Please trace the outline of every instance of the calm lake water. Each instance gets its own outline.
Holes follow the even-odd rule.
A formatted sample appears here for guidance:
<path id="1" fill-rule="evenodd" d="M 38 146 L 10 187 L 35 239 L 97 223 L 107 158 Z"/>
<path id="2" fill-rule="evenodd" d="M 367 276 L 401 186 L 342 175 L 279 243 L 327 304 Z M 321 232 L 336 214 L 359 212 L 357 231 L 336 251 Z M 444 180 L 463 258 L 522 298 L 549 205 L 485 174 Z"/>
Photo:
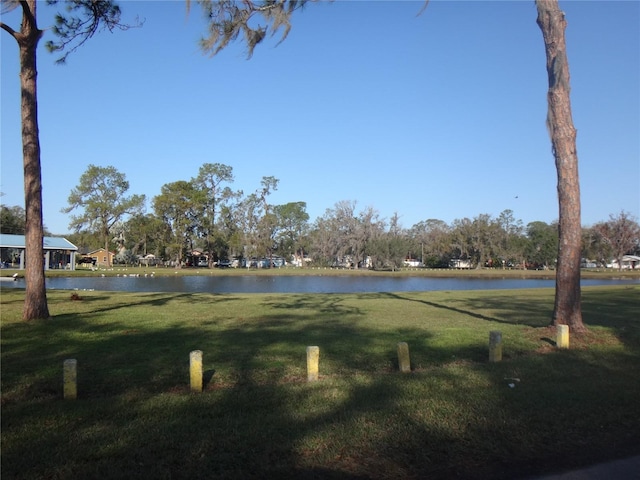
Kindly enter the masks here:
<path id="1" fill-rule="evenodd" d="M 361 293 L 458 290 L 518 289 L 527 288 L 553 288 L 556 284 L 554 279 L 512 279 L 400 277 L 338 276 L 238 276 L 187 276 L 165 277 L 98 277 L 50 278 L 46 280 L 47 288 L 52 289 L 117 291 L 138 292 L 197 292 L 220 293 Z M 582 286 L 607 285 L 639 285 L 640 280 L 582 279 Z M 13 282 L 3 282 L 3 286 L 24 288 L 24 279 Z"/>

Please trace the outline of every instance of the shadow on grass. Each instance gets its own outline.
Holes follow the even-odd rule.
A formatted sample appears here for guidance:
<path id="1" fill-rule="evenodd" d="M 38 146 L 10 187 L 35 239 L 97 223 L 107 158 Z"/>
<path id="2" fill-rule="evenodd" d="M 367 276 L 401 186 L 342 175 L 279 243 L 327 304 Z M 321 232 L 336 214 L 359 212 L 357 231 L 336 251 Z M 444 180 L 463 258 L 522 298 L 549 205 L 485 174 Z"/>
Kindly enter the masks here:
<path id="1" fill-rule="evenodd" d="M 554 351 L 489 365 L 484 342 L 455 346 L 438 344 L 436 334 L 423 326 L 404 323 L 401 328 L 381 330 L 360 321 L 368 314 L 365 306 L 344 302 L 340 296 L 267 297 L 264 316 L 232 326 L 183 318 L 157 329 L 145 322 L 138 326 L 125 316 L 121 321 L 98 322 L 102 312 L 128 312 L 126 299 L 95 310 L 87 303 L 87 312 L 65 314 L 48 323 L 3 325 L 3 362 L 2 469 L 4 478 L 104 478 L 345 478 L 516 479 L 615 458 L 639 451 L 640 437 L 636 424 L 640 413 L 637 373 L 640 369 L 637 326 L 614 314 L 609 325 L 618 332 L 627 331 L 628 348 L 608 351 Z M 548 305 L 526 305 L 525 299 L 459 299 L 451 304 L 403 294 L 379 295 L 380 300 L 419 303 L 431 312 L 445 311 L 468 318 L 487 328 L 508 323 L 509 314 L 523 318 L 547 311 Z M 182 295 L 146 295 L 136 306 L 162 309 L 179 300 L 213 309 L 237 298 Z M 75 402 L 61 401 L 61 361 L 70 355 L 79 360 L 80 399 Z M 206 391 L 198 395 L 188 394 L 188 351 L 204 350 Z M 594 308 L 610 309 L 626 298 L 602 294 L 586 295 L 586 316 L 607 324 Z M 305 383 L 305 346 L 321 345 L 321 381 Z M 398 341 L 409 341 L 414 373 L 398 374 L 394 348 Z M 471 314 L 481 301 L 486 314 Z M 625 304 L 627 311 L 637 305 L 637 300 Z M 532 319 L 517 325 L 537 326 Z M 509 387 L 512 377 L 520 381 Z"/>
<path id="2" fill-rule="evenodd" d="M 471 318 L 499 323 L 512 323 L 496 318 L 487 316 L 473 311 L 452 306 L 441 303 L 438 303 L 422 299 L 410 298 L 392 293 L 388 293 L 384 296 L 398 300 L 411 301 L 421 303 L 428 306 L 451 311 L 452 312 L 462 314 Z"/>
<path id="3" fill-rule="evenodd" d="M 483 295 L 479 297 L 470 295 L 461 299 L 457 298 L 449 304 L 442 302 L 432 302 L 420 299 L 399 297 L 406 300 L 417 301 L 433 307 L 459 313 L 473 319 L 481 320 L 498 324 L 517 325 L 526 325 L 532 327 L 548 326 L 553 306 L 553 299 L 547 299 L 547 302 L 534 302 L 528 295 L 519 296 L 517 292 L 511 291 L 507 293 L 496 291 L 491 296 Z M 477 312 L 492 312 L 491 315 Z"/>

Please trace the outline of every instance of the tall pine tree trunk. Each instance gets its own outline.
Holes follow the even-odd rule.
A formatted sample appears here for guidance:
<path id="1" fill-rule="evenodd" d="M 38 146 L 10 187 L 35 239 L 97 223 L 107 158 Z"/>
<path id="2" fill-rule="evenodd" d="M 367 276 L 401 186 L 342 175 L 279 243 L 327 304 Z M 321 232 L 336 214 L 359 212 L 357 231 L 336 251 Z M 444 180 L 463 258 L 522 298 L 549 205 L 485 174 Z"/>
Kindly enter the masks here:
<path id="1" fill-rule="evenodd" d="M 109 248 L 109 231 L 105 228 L 102 233 L 104 240 L 104 247 L 106 254 L 106 268 L 111 268 L 112 266 L 111 258 Z"/>
<path id="2" fill-rule="evenodd" d="M 574 333 L 582 332 L 587 330 L 582 321 L 580 275 L 581 236 L 581 219 L 580 192 L 576 143 L 576 131 L 573 125 L 570 100 L 570 79 L 565 40 L 566 19 L 556 0 L 536 0 L 538 15 L 537 22 L 542 32 L 545 45 L 549 83 L 547 125 L 551 138 L 553 154 L 555 158 L 558 182 L 557 186 L 559 205 L 559 242 L 557 263 L 555 305 L 551 325 L 567 324 Z"/>
<path id="3" fill-rule="evenodd" d="M 42 36 L 42 31 L 38 29 L 36 19 L 36 0 L 25 0 L 20 3 L 23 12 L 21 28 L 18 33 L 2 23 L 3 28 L 16 39 L 19 49 L 21 96 L 21 111 L 25 199 L 25 209 L 26 287 L 23 320 L 45 319 L 50 316 L 47 303 L 44 270 L 44 264 L 41 169 L 37 103 L 37 70 L 36 55 L 38 42 Z"/>
<path id="4" fill-rule="evenodd" d="M 36 56 L 37 46 L 42 34 L 36 23 L 36 0 L 23 1 L 23 16 L 20 34 L 16 36 L 19 46 L 21 94 L 21 108 L 25 201 L 26 222 L 25 226 L 26 268 L 25 272 L 26 286 L 23 320 L 45 319 L 50 316 L 47 303 L 44 270 L 42 194 L 40 151 L 37 103 L 37 69 Z"/>

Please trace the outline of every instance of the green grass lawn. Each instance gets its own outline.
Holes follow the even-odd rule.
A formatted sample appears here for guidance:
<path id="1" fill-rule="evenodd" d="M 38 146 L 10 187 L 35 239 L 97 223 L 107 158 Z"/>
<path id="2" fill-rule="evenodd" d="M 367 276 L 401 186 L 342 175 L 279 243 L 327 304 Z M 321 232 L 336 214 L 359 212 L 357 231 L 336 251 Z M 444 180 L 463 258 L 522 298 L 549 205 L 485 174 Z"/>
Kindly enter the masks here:
<path id="1" fill-rule="evenodd" d="M 1 289 L 2 479 L 239 478 L 301 478 L 506 479 L 523 478 L 640 453 L 640 286 L 583 288 L 583 312 L 590 333 L 571 339 L 571 349 L 561 351 L 554 347 L 555 331 L 548 326 L 554 300 L 552 289 L 361 294 L 212 294 L 77 292 L 82 299 L 72 300 L 70 291 L 47 291 L 52 320 L 22 323 L 23 290 Z M 62 363 L 70 357 L 78 360 L 78 401 L 62 400 Z M 205 392 L 193 395 L 189 388 L 189 352 L 204 352 Z M 306 346 L 320 346 L 320 380 L 306 382 Z M 503 362 L 488 363 L 489 331 L 502 331 Z M 398 373 L 397 342 L 409 343 L 412 373 Z"/>

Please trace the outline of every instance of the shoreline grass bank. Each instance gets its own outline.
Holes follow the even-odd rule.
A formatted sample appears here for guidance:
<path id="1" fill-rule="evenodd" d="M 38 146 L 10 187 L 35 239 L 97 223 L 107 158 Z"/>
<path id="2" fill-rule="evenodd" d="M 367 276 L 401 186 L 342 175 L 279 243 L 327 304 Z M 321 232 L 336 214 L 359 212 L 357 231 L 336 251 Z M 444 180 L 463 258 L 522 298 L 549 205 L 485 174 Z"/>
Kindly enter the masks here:
<path id="1" fill-rule="evenodd" d="M 556 274 L 555 270 L 534 270 L 483 268 L 479 269 L 413 268 L 404 268 L 393 271 L 387 270 L 352 269 L 321 267 L 313 267 L 305 268 L 287 267 L 266 269 L 260 268 L 203 268 L 187 267 L 178 269 L 159 266 L 152 266 L 148 267 L 140 266 L 135 267 L 115 266 L 108 269 L 79 266 L 76 270 L 52 269 L 45 271 L 45 277 L 108 276 L 116 276 L 126 274 L 143 275 L 152 273 L 156 276 L 230 276 L 237 275 L 278 276 L 326 276 L 330 275 L 341 276 L 412 276 L 454 278 L 531 278 L 554 279 Z M 594 269 L 581 269 L 581 275 L 582 279 L 640 279 L 640 269 L 630 270 L 621 270 L 598 268 Z M 1 269 L 0 277 L 10 277 L 15 274 L 22 278 L 25 270 L 13 269 Z"/>
<path id="2" fill-rule="evenodd" d="M 52 319 L 26 324 L 20 320 L 24 291 L 1 289 L 2 478 L 429 478 L 508 479 L 523 478 L 640 453 L 640 381 L 640 286 L 583 288 L 583 312 L 590 333 L 572 339 L 569 351 L 554 348 L 555 331 L 547 326 L 553 307 L 553 289 L 359 294 L 193 294 L 78 292 L 80 299 L 72 300 L 70 291 L 47 291 Z M 188 359 L 192 350 L 203 350 L 206 389 L 200 395 L 189 392 Z M 78 401 L 62 400 L 62 364 L 67 357 L 78 360 Z M 320 346 L 320 380 L 306 383 L 305 348 L 310 345 Z M 489 331 L 503 332 L 503 362 L 488 363 Z M 411 359 L 411 374 L 398 373 L 396 343 L 408 342 Z"/>

